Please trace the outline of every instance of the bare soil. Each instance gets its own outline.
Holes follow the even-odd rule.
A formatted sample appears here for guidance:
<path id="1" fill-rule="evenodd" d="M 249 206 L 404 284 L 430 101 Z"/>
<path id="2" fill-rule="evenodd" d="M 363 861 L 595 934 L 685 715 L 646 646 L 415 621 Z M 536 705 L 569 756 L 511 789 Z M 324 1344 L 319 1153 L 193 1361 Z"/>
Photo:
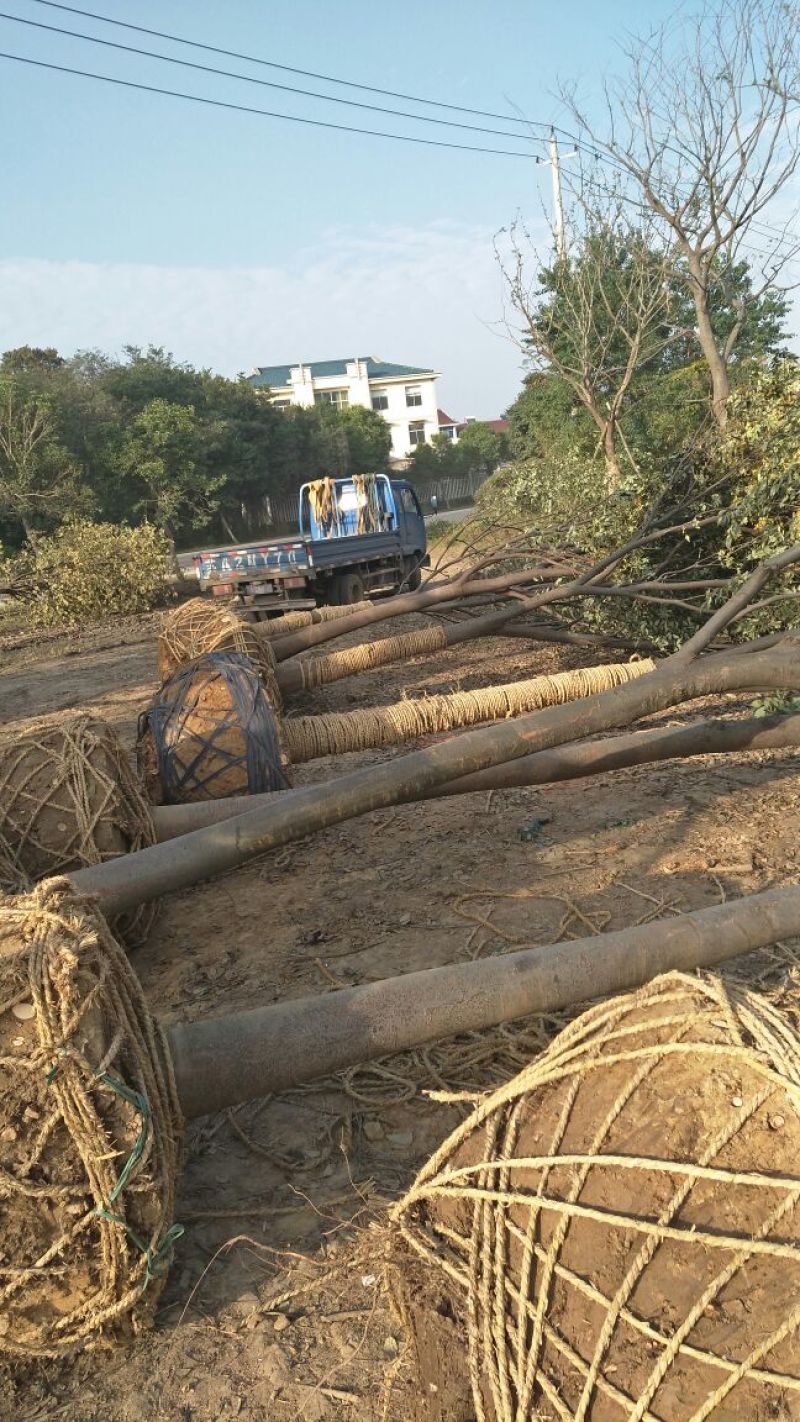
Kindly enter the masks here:
<path id="1" fill-rule="evenodd" d="M 512 948 L 596 933 L 796 880 L 800 867 L 800 793 L 797 753 L 775 751 L 641 767 L 571 784 L 457 797 L 402 807 L 353 821 L 170 898 L 134 964 L 161 1021 L 212 1015 Z M 185 1225 L 153 1331 L 110 1352 L 0 1373 L 0 1417 L 11 1422 L 212 1422 L 235 1417 L 251 1421 L 410 1418 L 415 1387 L 400 1325 L 380 1288 L 383 1263 L 381 1220 L 465 1109 L 424 1095 L 443 1088 L 486 1087 L 510 1076 L 565 1020 L 547 1018 L 371 1067 L 191 1125 L 176 1217 Z M 0 636 L 0 721 L 21 728 L 89 709 L 106 717 L 132 749 L 137 717 L 156 685 L 155 618 L 111 622 L 85 635 Z M 297 711 L 336 710 L 508 680 L 590 663 L 591 655 L 497 638 L 346 680 L 293 704 Z M 796 944 L 740 959 L 731 970 L 770 990 L 796 962 Z M 296 783 L 328 779 L 345 767 L 321 760 L 297 770 Z M 400 752 L 381 751 L 346 757 L 346 767 L 376 763 Z M 728 697 L 726 710 L 745 710 L 748 702 Z"/>

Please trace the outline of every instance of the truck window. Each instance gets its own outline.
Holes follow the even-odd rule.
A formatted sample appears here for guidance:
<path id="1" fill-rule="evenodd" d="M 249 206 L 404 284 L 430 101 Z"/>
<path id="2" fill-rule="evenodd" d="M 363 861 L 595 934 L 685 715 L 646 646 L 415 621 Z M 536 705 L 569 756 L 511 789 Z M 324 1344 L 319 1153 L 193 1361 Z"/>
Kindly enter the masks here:
<path id="1" fill-rule="evenodd" d="M 400 490 L 400 500 L 403 510 L 407 513 L 414 515 L 422 516 L 420 508 L 413 490 L 407 486 L 403 486 Z"/>

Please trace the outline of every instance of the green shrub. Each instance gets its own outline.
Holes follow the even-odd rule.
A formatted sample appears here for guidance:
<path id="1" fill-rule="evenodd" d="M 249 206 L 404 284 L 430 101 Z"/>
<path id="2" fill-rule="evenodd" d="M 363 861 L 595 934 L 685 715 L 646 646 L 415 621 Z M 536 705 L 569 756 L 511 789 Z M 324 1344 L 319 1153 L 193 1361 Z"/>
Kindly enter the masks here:
<path id="1" fill-rule="evenodd" d="M 164 600 L 166 594 L 170 544 L 164 532 L 148 524 L 133 528 L 81 521 L 64 524 L 54 535 L 38 539 L 36 550 L 24 553 L 17 562 L 17 586 L 21 581 L 31 624 L 38 627 L 81 626 L 117 614 L 133 614 L 150 610 Z"/>
<path id="2" fill-rule="evenodd" d="M 602 465 L 583 454 L 558 452 L 503 468 L 482 486 L 475 500 L 484 518 L 506 518 L 545 546 L 576 549 L 594 560 L 623 545 L 652 512 L 678 511 L 667 523 L 688 521 L 688 527 L 627 557 L 615 572 L 618 580 L 744 579 L 763 559 L 800 540 L 800 364 L 788 358 L 751 371 L 729 400 L 726 431 L 708 430 L 702 441 L 692 440 L 681 453 L 658 460 L 651 458 L 626 474 L 616 492 L 607 492 Z M 724 588 L 710 588 L 696 614 L 673 603 L 609 599 L 580 605 L 583 627 L 637 638 L 667 652 L 677 647 L 728 594 Z M 800 580 L 794 566 L 772 581 L 759 605 L 734 625 L 734 636 L 744 641 L 797 623 Z"/>

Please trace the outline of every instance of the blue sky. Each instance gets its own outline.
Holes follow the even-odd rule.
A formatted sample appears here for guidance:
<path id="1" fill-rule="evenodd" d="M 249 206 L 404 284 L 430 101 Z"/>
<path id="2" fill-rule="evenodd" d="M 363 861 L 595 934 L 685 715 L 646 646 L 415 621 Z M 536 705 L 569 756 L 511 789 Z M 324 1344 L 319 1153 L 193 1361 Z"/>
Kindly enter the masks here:
<path id="1" fill-rule="evenodd" d="M 92 346 L 117 351 L 124 342 L 162 344 L 182 359 L 230 373 L 262 364 L 370 353 L 387 360 L 433 365 L 442 372 L 441 400 L 458 416 L 492 417 L 514 398 L 520 379 L 520 355 L 502 331 L 502 285 L 492 253 L 493 235 L 520 212 L 537 227 L 549 196 L 550 172 L 527 160 L 419 147 L 206 108 L 0 60 L 0 138 L 5 201 L 0 237 L 0 349 L 25 342 L 55 344 L 65 353 Z M 405 0 L 402 6 L 310 0 L 294 5 L 257 0 L 83 0 L 89 10 L 283 63 L 458 104 L 549 122 L 564 118 L 554 92 L 559 77 L 577 81 L 591 103 L 602 69 L 615 67 L 624 32 L 668 17 L 677 7 L 659 0 L 574 0 L 560 7 L 537 0 Z M 284 112 L 462 142 L 523 148 L 523 143 L 423 125 L 187 70 L 1 20 L 0 49 L 28 57 Z M 9 13 L 280 82 L 402 108 L 408 105 L 185 49 L 23 0 L 8 0 Z M 453 113 L 452 119 L 503 129 L 505 123 Z"/>

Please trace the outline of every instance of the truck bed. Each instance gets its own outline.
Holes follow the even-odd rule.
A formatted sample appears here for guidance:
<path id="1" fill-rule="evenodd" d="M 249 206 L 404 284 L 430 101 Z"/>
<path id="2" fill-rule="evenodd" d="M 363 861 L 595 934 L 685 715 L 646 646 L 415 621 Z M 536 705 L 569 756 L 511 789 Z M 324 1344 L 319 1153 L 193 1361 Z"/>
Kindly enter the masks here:
<path id="1" fill-rule="evenodd" d="M 194 558 L 198 577 L 203 583 L 226 582 L 263 574 L 272 577 L 292 577 L 312 569 L 326 570 L 355 565 L 362 560 L 393 556 L 399 552 L 399 534 L 394 530 L 366 534 L 357 534 L 330 539 L 312 539 L 306 536 L 294 538 L 262 541 L 219 550 L 204 550 Z"/>

